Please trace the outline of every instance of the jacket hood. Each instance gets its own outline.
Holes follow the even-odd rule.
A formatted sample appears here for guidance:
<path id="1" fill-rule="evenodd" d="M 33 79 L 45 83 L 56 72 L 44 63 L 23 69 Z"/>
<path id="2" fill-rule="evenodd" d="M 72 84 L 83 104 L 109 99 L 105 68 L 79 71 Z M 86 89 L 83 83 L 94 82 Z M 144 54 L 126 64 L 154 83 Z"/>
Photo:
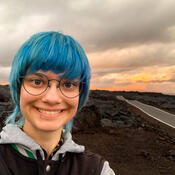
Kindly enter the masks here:
<path id="1" fill-rule="evenodd" d="M 38 149 L 43 160 L 45 159 L 44 152 L 40 145 L 38 144 L 30 137 L 24 132 L 16 125 L 12 124 L 9 124 L 4 127 L 3 128 L 0 134 L 0 144 L 14 144 L 18 147 L 18 151 L 25 156 L 28 157 L 24 150 L 26 150 L 30 151 L 33 155 L 35 159 L 37 159 L 36 152 Z M 59 154 L 63 154 L 61 155 L 64 156 L 66 155 L 66 152 L 70 152 L 79 153 L 84 152 L 85 148 L 86 147 L 77 144 L 72 140 L 72 136 L 71 133 L 67 133 L 64 137 L 64 142 L 62 146 L 60 148 L 54 155 L 52 158 L 52 160 L 58 160 Z M 100 175 L 115 175 L 115 174 L 111 168 L 110 169 L 109 164 L 106 160 L 104 163 L 104 165 L 102 171 Z"/>
<path id="2" fill-rule="evenodd" d="M 11 124 L 7 124 L 2 130 L 0 134 L 0 144 L 14 144 L 18 146 L 18 149 L 27 149 L 27 150 L 32 152 L 35 156 L 38 149 L 40 152 L 40 154 L 43 160 L 45 159 L 44 156 L 44 152 L 39 144 L 36 143 L 33 139 L 20 129 L 17 125 Z M 58 155 L 61 154 L 66 154 L 66 152 L 70 152 L 79 153 L 84 152 L 85 148 L 86 147 L 77 144 L 72 140 L 72 136 L 70 132 L 66 133 L 63 139 L 64 139 L 64 143 L 63 144 L 60 148 L 54 155 L 52 158 L 52 160 L 57 160 Z M 21 153 L 24 151 L 20 151 Z"/>

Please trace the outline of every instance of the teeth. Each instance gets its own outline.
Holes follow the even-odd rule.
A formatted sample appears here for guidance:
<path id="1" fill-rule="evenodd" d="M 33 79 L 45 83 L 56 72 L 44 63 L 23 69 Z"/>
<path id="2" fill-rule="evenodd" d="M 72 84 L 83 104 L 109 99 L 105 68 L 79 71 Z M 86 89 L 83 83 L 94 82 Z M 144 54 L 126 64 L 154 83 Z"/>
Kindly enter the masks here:
<path id="1" fill-rule="evenodd" d="M 39 112 L 47 114 L 57 114 L 61 112 L 62 111 L 48 111 L 39 109 Z"/>

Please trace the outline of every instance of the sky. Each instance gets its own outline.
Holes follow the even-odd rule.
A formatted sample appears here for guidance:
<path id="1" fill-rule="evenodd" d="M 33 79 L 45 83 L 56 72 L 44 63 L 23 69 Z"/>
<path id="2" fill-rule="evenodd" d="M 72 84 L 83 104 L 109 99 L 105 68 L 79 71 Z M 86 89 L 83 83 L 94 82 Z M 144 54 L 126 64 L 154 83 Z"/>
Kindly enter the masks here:
<path id="1" fill-rule="evenodd" d="M 160 92 L 166 94 L 175 94 L 175 4 L 175 0 L 84 0 L 36 0 L 0 0 L 0 83 L 7 83 L 13 58 L 17 50 L 32 34 L 43 31 L 58 31 L 70 35 L 80 42 L 87 54 L 92 70 L 91 89 L 123 90 L 128 91 Z"/>

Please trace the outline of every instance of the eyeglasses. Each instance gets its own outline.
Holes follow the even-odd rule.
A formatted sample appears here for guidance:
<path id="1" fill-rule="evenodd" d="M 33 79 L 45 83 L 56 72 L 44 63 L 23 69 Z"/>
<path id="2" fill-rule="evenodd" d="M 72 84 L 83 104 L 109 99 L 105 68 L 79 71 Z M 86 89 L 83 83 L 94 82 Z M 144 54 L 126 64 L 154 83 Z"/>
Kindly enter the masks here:
<path id="1" fill-rule="evenodd" d="M 54 80 L 58 82 L 57 88 L 59 88 L 61 92 L 65 97 L 72 98 L 77 97 L 80 93 L 82 89 L 82 85 L 81 85 L 80 81 L 76 80 L 71 80 L 63 79 L 59 80 L 55 79 L 48 79 L 48 78 L 45 74 L 39 73 L 34 73 L 36 74 L 31 74 L 24 76 L 26 77 L 21 77 L 23 80 L 22 84 L 27 93 L 32 94 L 30 95 L 36 96 L 40 95 L 46 91 L 50 85 L 50 81 Z"/>

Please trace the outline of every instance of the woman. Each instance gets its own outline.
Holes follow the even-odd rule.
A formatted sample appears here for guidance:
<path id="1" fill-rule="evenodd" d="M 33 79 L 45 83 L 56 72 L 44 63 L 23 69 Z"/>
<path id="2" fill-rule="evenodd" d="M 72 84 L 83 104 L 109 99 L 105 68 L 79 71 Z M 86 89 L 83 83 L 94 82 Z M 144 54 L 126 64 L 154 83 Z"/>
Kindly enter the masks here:
<path id="1" fill-rule="evenodd" d="M 80 146 L 73 142 L 71 135 L 71 131 L 73 120 L 76 114 L 82 107 L 85 103 L 88 95 L 90 76 L 90 69 L 88 60 L 80 44 L 71 37 L 57 32 L 43 32 L 34 35 L 21 46 L 14 58 L 10 75 L 10 86 L 12 98 L 16 106 L 14 112 L 6 119 L 6 125 L 1 132 L 0 147 L 0 164 L 1 174 L 5 175 L 7 174 L 20 175 L 24 174 L 29 175 L 47 174 L 52 175 L 60 174 L 67 175 L 88 175 L 92 174 L 99 175 L 114 175 L 113 171 L 109 166 L 108 162 L 101 157 L 92 153 L 86 152 L 84 146 Z"/>

